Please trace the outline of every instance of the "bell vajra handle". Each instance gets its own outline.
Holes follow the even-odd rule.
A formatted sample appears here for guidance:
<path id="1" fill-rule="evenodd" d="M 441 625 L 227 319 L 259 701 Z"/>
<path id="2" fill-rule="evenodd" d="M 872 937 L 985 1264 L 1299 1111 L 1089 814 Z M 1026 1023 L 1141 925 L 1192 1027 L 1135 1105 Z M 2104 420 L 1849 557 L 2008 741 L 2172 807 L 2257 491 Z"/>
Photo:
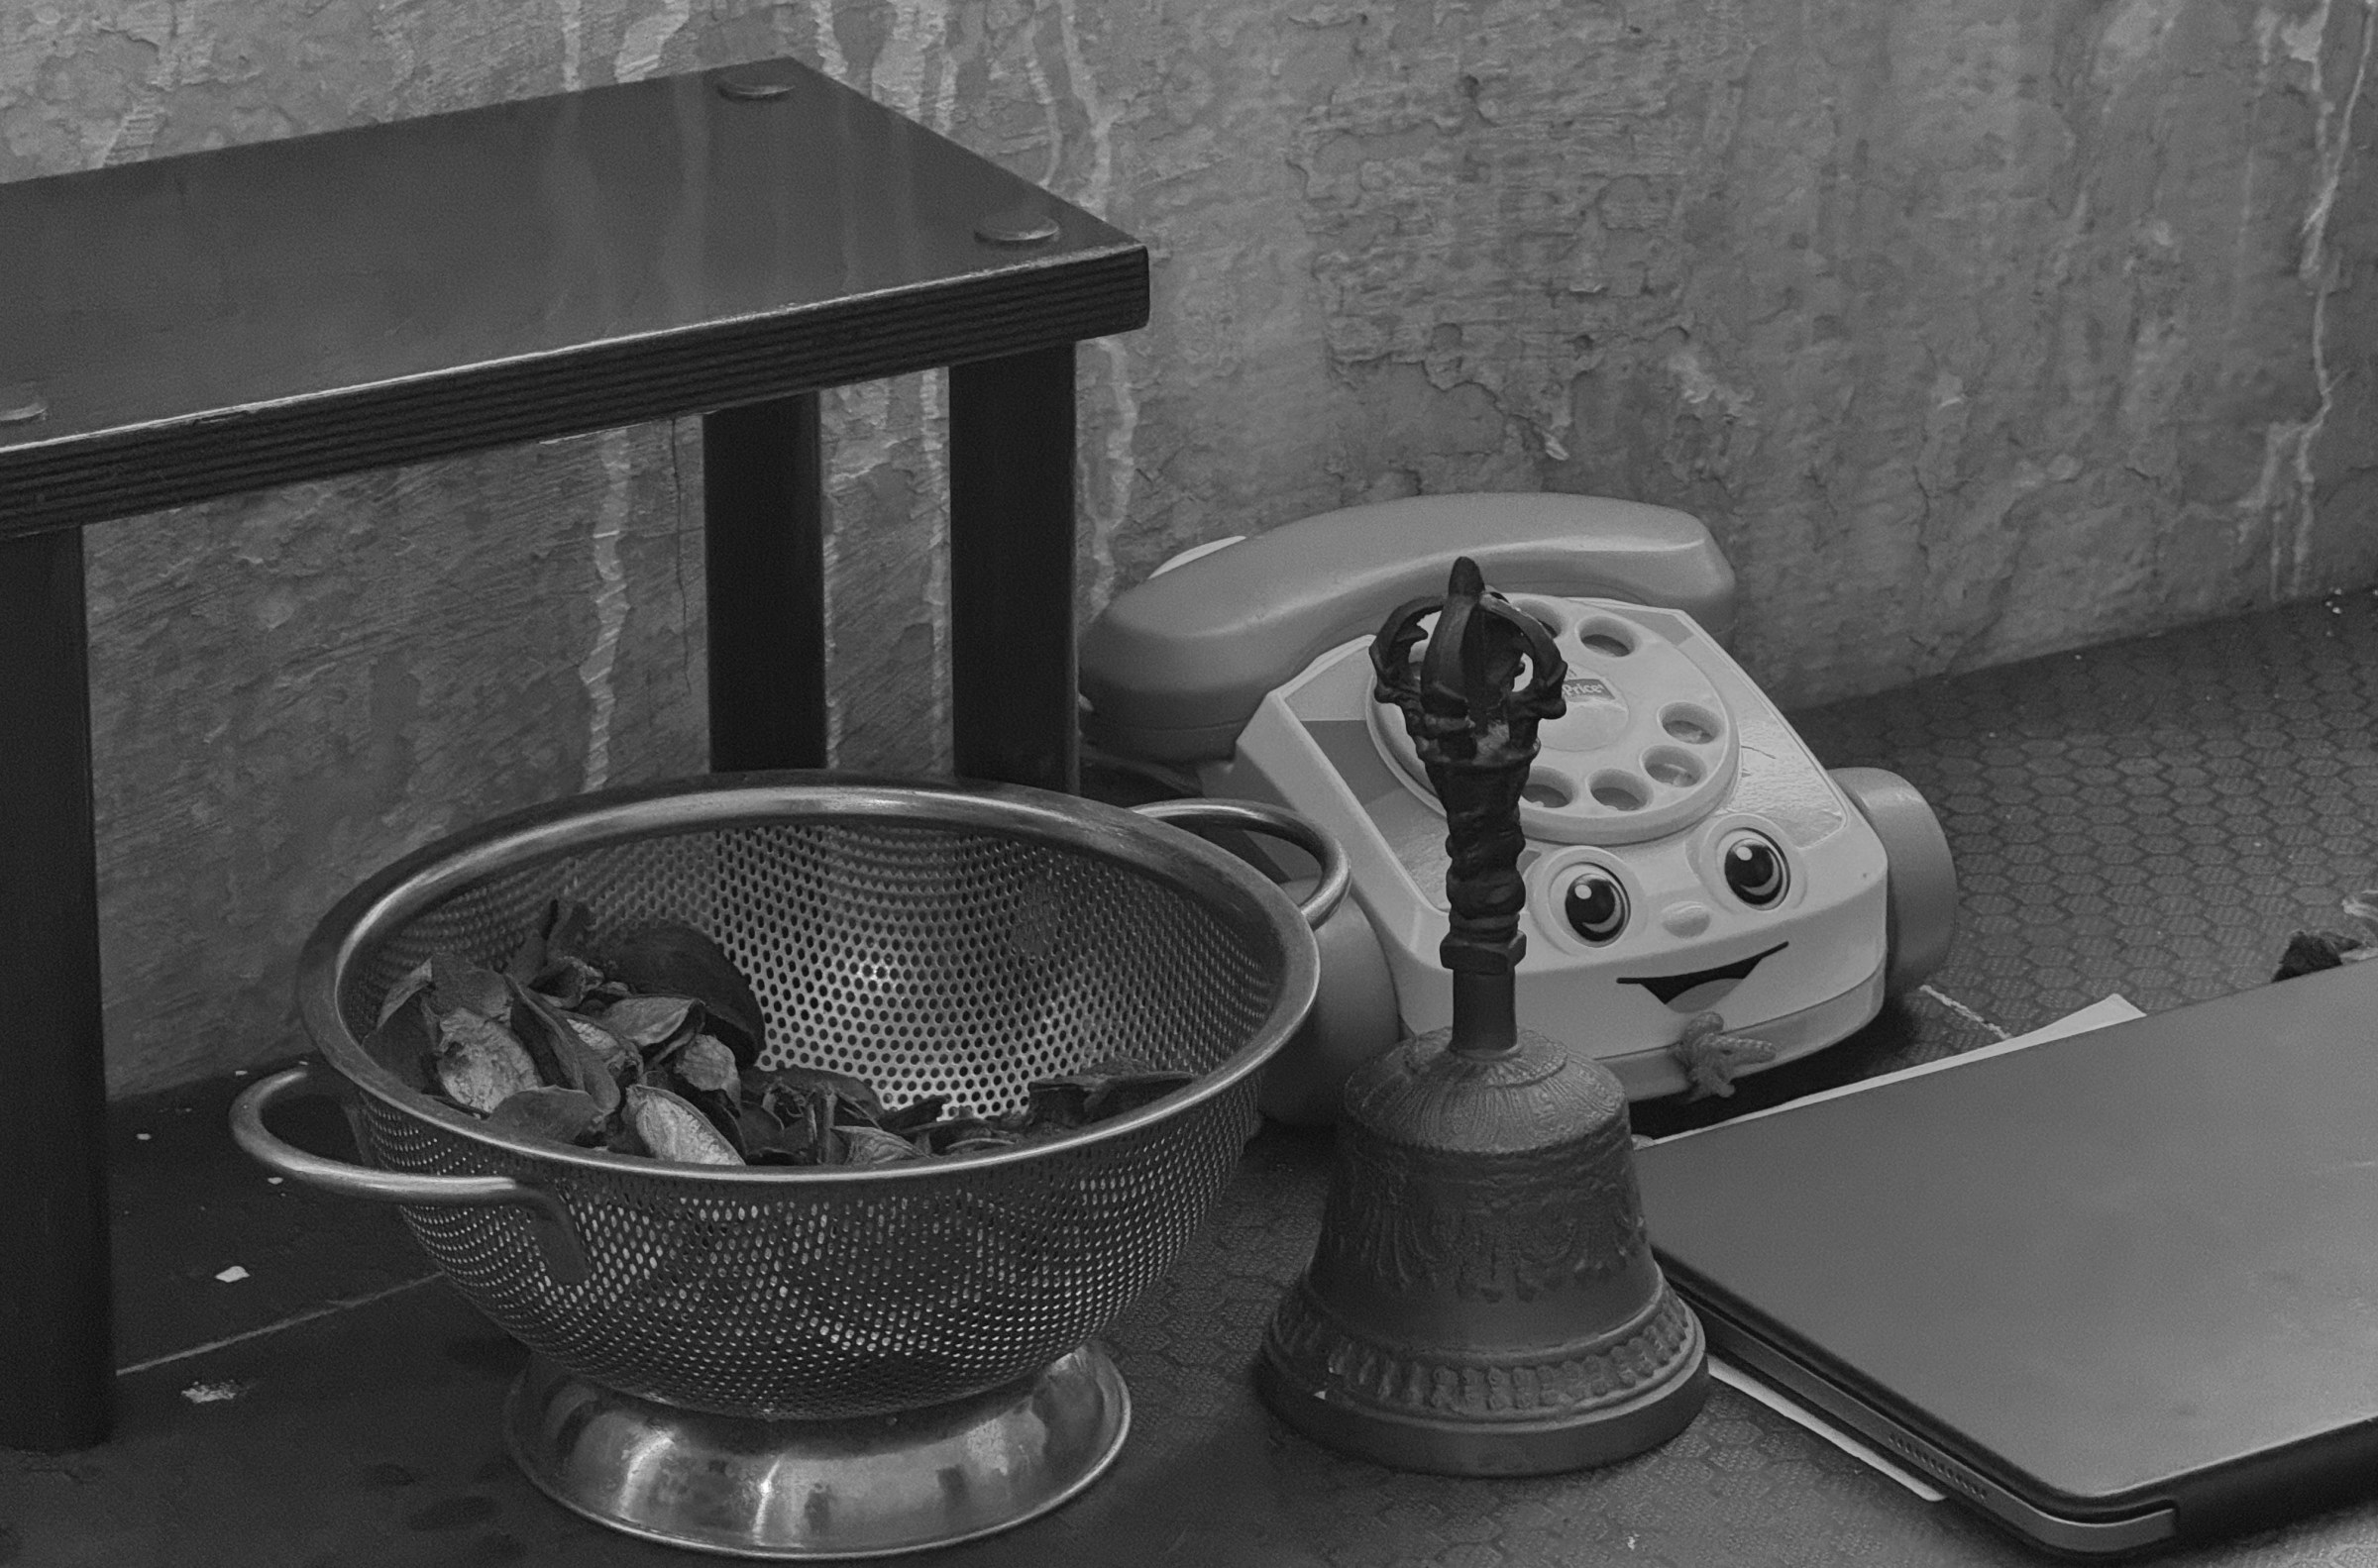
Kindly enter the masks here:
<path id="1" fill-rule="evenodd" d="M 1518 926 L 1526 891 L 1516 864 L 1525 844 L 1518 808 L 1538 747 L 1538 725 L 1567 711 L 1562 691 L 1567 669 L 1551 635 L 1539 622 L 1487 587 L 1475 563 L 1465 556 L 1455 562 L 1445 596 L 1411 600 L 1391 613 L 1371 645 L 1376 699 L 1398 706 L 1447 817 L 1449 925 L 1440 960 L 1454 974 L 1454 1049 L 1470 1054 L 1498 1054 L 1514 1048 L 1513 972 L 1526 947 Z M 1439 617 L 1433 632 L 1423 632 L 1422 623 L 1433 612 Z M 1426 636 L 1426 646 L 1416 661 L 1412 651 Z"/>

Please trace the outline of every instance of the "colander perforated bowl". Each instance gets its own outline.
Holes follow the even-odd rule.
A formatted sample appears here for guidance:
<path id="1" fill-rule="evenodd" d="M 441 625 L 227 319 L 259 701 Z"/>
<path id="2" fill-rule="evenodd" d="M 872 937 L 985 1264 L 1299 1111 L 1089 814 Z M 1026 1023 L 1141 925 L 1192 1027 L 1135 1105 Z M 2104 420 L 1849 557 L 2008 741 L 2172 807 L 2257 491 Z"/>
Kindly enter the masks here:
<path id="1" fill-rule="evenodd" d="M 264 1128 L 270 1101 L 332 1082 L 302 1067 L 255 1086 L 234 1110 L 235 1131 L 250 1152 L 297 1180 L 400 1204 L 413 1235 L 464 1296 L 547 1362 L 529 1381 L 563 1374 L 690 1423 L 765 1422 L 784 1444 L 882 1445 L 877 1426 L 1049 1397 L 1045 1382 L 1166 1270 L 1216 1198 L 1253 1124 L 1257 1071 L 1300 1023 L 1318 983 L 1312 934 L 1346 881 L 1336 849 L 1288 813 L 1218 801 L 1154 809 L 1297 837 L 1325 861 L 1323 884 L 1301 912 L 1270 882 L 1225 852 L 1144 815 L 1033 789 L 876 783 L 798 774 L 707 780 L 577 798 L 512 816 L 425 849 L 368 882 L 325 917 L 301 959 L 300 1005 L 313 1039 L 358 1099 L 372 1170 L 298 1152 Z M 407 1089 L 360 1048 L 391 984 L 435 950 L 499 967 L 555 895 L 585 901 L 603 931 L 665 917 L 708 931 L 750 979 L 768 1017 L 762 1065 L 822 1066 L 868 1078 L 893 1104 L 929 1093 L 986 1115 L 1023 1105 L 1029 1081 L 1121 1054 L 1203 1075 L 1188 1089 L 1129 1115 L 1034 1146 L 910 1165 L 811 1169 L 685 1166 L 514 1138 Z M 824 1555 L 812 1528 L 794 1543 L 690 1538 L 676 1527 L 613 1517 L 639 1533 L 766 1555 Z M 1088 1382 L 1122 1388 L 1101 1357 Z"/>

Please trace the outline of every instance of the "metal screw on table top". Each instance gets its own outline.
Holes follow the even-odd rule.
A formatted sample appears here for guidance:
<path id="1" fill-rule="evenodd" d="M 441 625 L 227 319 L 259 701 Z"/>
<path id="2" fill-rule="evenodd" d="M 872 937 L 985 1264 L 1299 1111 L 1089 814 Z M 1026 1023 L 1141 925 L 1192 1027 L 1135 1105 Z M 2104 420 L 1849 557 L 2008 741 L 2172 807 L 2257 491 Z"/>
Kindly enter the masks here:
<path id="1" fill-rule="evenodd" d="M 789 96 L 795 89 L 795 83 L 787 78 L 751 75 L 722 78 L 716 84 L 717 93 L 728 99 L 738 101 L 767 101 Z"/>
<path id="2" fill-rule="evenodd" d="M 1061 231 L 1060 226 L 1041 203 L 1027 198 L 988 214 L 977 222 L 974 229 L 975 238 L 986 243 L 1013 246 L 1036 246 L 1057 238 Z"/>
<path id="3" fill-rule="evenodd" d="M 48 402 L 33 387 L 24 384 L 12 385 L 0 384 L 0 427 L 28 424 L 42 421 L 48 413 Z"/>

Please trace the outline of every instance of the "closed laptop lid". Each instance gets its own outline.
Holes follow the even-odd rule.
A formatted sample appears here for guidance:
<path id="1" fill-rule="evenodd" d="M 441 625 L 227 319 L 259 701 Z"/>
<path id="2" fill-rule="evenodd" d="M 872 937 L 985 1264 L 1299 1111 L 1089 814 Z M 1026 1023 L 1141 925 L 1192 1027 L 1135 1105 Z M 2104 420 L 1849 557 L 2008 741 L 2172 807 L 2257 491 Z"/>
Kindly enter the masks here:
<path id="1" fill-rule="evenodd" d="M 2240 1465 L 2285 1485 L 2292 1455 L 2316 1469 L 2343 1435 L 2378 1419 L 2378 963 L 2359 964 L 1678 1138 L 1638 1151 L 1638 1171 L 1654 1249 L 1686 1293 L 2025 1497 L 2077 1517 L 2176 1496 L 2185 1521 L 2190 1485 Z"/>

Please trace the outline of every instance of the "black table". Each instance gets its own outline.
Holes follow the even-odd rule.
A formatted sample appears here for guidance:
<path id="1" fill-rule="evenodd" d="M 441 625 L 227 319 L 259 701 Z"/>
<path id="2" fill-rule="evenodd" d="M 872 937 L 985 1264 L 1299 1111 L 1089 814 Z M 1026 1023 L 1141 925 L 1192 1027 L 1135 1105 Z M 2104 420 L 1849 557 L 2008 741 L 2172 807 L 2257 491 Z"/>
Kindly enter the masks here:
<path id="1" fill-rule="evenodd" d="M 64 1450 L 106 1435 L 111 1378 L 100 1003 L 81 525 L 247 490 L 674 416 L 703 415 L 712 769 L 820 766 L 825 762 L 819 389 L 949 366 L 953 760 L 961 775 L 1060 788 L 1074 785 L 1074 344 L 1145 324 L 1148 257 L 1131 238 L 811 70 L 780 61 L 0 186 L 0 987 L 13 1020 L 0 1039 L 0 1446 Z"/>

